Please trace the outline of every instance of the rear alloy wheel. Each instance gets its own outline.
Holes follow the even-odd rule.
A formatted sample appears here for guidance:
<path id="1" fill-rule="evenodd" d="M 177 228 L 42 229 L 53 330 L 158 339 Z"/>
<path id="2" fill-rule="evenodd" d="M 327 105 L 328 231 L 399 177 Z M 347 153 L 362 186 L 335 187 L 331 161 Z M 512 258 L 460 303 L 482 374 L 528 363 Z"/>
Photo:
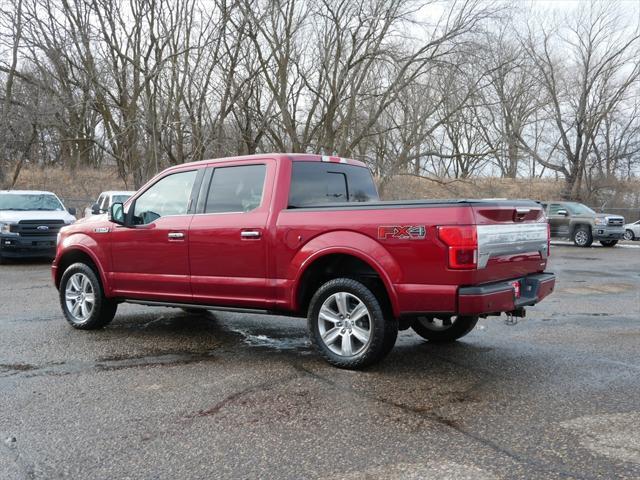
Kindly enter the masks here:
<path id="1" fill-rule="evenodd" d="M 330 281 L 321 286 L 310 302 L 308 321 L 311 339 L 320 353 L 329 363 L 340 368 L 359 369 L 375 363 L 383 358 L 391 349 L 397 337 L 398 325 L 394 318 L 385 318 L 381 304 L 374 294 L 363 284 L 355 280 L 344 278 L 338 278 Z"/>
<path id="2" fill-rule="evenodd" d="M 590 228 L 582 226 L 584 227 L 578 227 L 574 232 L 573 237 L 573 241 L 576 246 L 585 248 L 591 246 L 593 239 Z"/>
<path id="3" fill-rule="evenodd" d="M 88 265 L 81 263 L 76 263 L 67 268 L 62 277 L 59 288 L 60 301 L 65 318 L 76 329 L 98 329 L 104 327 L 114 318 L 117 308 L 117 301 L 104 297 L 101 284 L 94 270 Z"/>
<path id="4" fill-rule="evenodd" d="M 624 239 L 629 241 L 634 240 L 634 234 L 632 230 L 627 229 L 625 232 L 623 237 Z"/>
<path id="5" fill-rule="evenodd" d="M 478 316 L 458 316 L 428 317 L 418 317 L 413 323 L 411 327 L 418 335 L 427 340 L 434 343 L 450 343 L 468 334 L 476 325 L 478 321 Z"/>
<path id="6" fill-rule="evenodd" d="M 601 240 L 600 242 L 603 247 L 611 247 L 615 246 L 618 242 L 618 240 Z"/>

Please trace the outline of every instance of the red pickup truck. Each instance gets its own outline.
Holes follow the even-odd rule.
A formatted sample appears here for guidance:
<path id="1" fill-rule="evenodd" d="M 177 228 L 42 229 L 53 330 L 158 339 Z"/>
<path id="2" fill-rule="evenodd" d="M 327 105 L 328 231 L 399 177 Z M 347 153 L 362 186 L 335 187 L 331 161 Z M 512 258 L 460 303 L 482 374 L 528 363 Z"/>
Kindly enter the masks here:
<path id="1" fill-rule="evenodd" d="M 157 175 L 124 204 L 112 204 L 109 214 L 84 219 L 61 229 L 52 273 L 65 317 L 77 329 L 97 329 L 111 322 L 120 302 L 179 307 L 185 309 L 228 309 L 308 317 L 309 334 L 321 355 L 332 364 L 344 368 L 360 368 L 382 359 L 393 347 L 399 329 L 411 328 L 420 336 L 436 343 L 456 340 L 471 331 L 480 317 L 505 313 L 522 316 L 525 306 L 534 305 L 554 290 L 555 275 L 544 272 L 549 252 L 549 229 L 541 206 L 533 201 L 455 200 L 380 201 L 370 172 L 362 162 L 335 157 L 298 154 L 267 154 L 196 162 L 172 167 Z"/>

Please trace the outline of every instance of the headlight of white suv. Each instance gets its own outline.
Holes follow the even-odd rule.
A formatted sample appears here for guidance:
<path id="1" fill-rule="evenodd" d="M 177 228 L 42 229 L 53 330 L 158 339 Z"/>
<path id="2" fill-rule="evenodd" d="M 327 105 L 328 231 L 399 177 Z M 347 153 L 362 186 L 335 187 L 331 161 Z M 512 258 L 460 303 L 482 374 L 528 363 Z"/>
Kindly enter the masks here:
<path id="1" fill-rule="evenodd" d="M 595 218 L 595 225 L 603 226 L 608 224 L 608 219 L 605 217 L 597 217 L 599 218 Z"/>

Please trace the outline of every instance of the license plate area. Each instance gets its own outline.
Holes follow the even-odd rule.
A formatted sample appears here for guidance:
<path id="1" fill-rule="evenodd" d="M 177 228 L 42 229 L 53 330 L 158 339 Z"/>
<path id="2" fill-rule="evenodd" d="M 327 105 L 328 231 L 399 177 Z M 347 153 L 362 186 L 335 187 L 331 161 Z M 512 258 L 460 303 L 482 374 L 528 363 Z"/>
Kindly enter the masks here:
<path id="1" fill-rule="evenodd" d="M 33 246 L 44 247 L 49 247 L 53 246 L 53 242 L 49 241 L 35 241 L 31 243 Z"/>

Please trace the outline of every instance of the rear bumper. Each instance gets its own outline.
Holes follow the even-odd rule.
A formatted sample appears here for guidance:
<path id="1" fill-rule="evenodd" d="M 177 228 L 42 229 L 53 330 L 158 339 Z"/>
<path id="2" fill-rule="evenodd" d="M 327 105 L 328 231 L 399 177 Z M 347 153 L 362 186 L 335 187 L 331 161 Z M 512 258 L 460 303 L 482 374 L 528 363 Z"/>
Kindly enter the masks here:
<path id="1" fill-rule="evenodd" d="M 26 237 L 15 235 L 0 235 L 0 255 L 5 258 L 23 258 L 46 257 L 51 257 L 55 256 L 56 248 L 56 236 L 47 236 Z"/>
<path id="2" fill-rule="evenodd" d="M 505 281 L 470 287 L 463 287 L 458 290 L 458 304 L 457 313 L 461 315 L 477 315 L 510 312 L 520 308 L 538 303 L 552 292 L 555 286 L 555 275 L 551 273 L 540 273 Z M 516 298 L 513 283 L 520 281 L 520 297 Z"/>

